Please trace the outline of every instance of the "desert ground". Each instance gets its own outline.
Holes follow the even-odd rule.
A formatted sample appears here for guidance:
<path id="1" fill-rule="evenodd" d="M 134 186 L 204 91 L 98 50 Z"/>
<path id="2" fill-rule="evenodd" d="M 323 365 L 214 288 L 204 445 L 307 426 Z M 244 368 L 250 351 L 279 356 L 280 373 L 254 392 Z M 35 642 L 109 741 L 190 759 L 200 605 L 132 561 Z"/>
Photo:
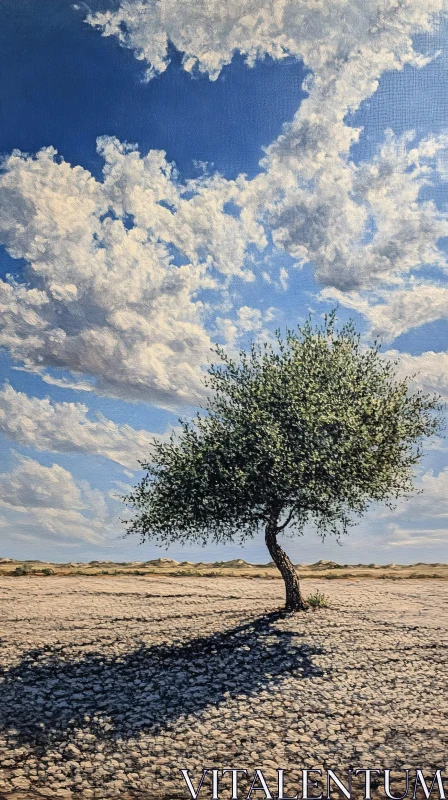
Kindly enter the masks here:
<path id="1" fill-rule="evenodd" d="M 330 607 L 288 616 L 279 615 L 284 593 L 281 580 L 158 575 L 12 575 L 11 563 L 0 581 L 1 625 L 0 722 L 0 797 L 146 798 L 154 800 L 189 796 L 179 769 L 190 769 L 196 784 L 203 767 L 261 768 L 268 777 L 279 767 L 286 768 L 287 785 L 303 767 L 343 770 L 343 766 L 447 769 L 448 583 L 442 578 L 402 580 L 344 577 L 334 581 L 313 577 L 304 582 L 304 593 L 325 592 Z M 198 798 L 211 796 L 206 784 Z M 231 797 L 229 786 L 222 796 Z"/>

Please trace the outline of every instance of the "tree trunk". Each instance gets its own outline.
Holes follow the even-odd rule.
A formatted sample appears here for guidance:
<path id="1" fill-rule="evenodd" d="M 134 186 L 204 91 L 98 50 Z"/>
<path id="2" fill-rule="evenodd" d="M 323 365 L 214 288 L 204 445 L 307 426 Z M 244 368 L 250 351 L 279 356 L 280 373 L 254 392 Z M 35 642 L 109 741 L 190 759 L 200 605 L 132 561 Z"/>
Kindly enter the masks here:
<path id="1" fill-rule="evenodd" d="M 277 542 L 278 530 L 274 523 L 267 523 L 265 534 L 265 541 L 271 557 L 281 574 L 285 583 L 286 599 L 285 610 L 293 612 L 306 610 L 308 607 L 302 596 L 300 589 L 299 577 L 292 562 Z"/>

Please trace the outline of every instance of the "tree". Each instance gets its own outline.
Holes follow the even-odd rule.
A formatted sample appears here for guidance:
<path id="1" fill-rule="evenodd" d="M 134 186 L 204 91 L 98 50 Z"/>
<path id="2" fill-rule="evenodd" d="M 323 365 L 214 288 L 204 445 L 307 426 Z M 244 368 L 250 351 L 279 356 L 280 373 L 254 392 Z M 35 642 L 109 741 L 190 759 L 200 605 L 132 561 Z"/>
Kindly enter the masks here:
<path id="1" fill-rule="evenodd" d="M 441 406 L 438 398 L 410 391 L 409 382 L 396 377 L 395 364 L 382 358 L 377 344 L 365 350 L 351 322 L 336 331 L 334 311 L 319 328 L 310 323 L 277 336 L 275 344 L 253 344 L 249 352 L 241 352 L 236 361 L 218 346 L 219 364 L 210 366 L 207 383 L 211 391 L 205 414 L 198 413 L 193 422 L 181 422 L 181 430 L 167 442 L 155 441 L 151 462 L 141 464 L 147 474 L 125 501 L 137 512 L 126 531 L 167 546 L 173 543 L 243 541 L 264 529 L 266 547 L 285 581 L 287 611 L 304 610 L 297 571 L 279 543 L 279 534 L 287 528 L 300 536 L 306 523 L 313 522 L 323 538 L 330 533 L 339 538 L 375 500 L 389 504 L 412 493 L 414 468 L 422 456 L 422 439 L 439 431 Z"/>

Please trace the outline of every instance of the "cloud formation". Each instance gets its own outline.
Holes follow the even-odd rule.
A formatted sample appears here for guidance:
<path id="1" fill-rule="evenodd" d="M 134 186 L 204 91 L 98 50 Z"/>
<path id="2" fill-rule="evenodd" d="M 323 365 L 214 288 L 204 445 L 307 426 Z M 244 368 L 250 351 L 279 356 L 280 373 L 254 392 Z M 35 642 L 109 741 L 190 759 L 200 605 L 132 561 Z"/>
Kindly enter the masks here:
<path id="1" fill-rule="evenodd" d="M 265 54 L 280 59 L 290 54 L 303 61 L 313 71 L 306 84 L 309 95 L 279 138 L 268 147 L 262 165 L 265 171 L 242 187 L 240 203 L 256 219 L 262 221 L 271 232 L 275 245 L 287 251 L 298 263 L 312 262 L 318 282 L 345 290 L 374 283 L 428 263 L 446 266 L 444 254 L 438 249 L 437 240 L 448 233 L 447 222 L 432 203 L 419 201 L 420 188 L 438 169 L 445 176 L 447 136 L 440 136 L 415 147 L 410 133 L 398 141 L 390 134 L 372 162 L 355 167 L 349 151 L 361 132 L 345 124 L 346 114 L 358 108 L 363 100 L 374 93 L 384 71 L 401 69 L 406 65 L 423 66 L 428 60 L 413 48 L 412 34 L 430 30 L 438 13 L 445 9 L 444 0 L 430 0 L 424 5 L 418 0 L 361 3 L 357 0 L 320 0 L 311 4 L 306 0 L 250 0 L 222 5 L 218 0 L 159 0 L 149 3 L 139 0 L 124 0 L 117 9 L 89 15 L 86 22 L 100 29 L 105 37 L 113 35 L 147 65 L 149 79 L 167 69 L 169 41 L 182 53 L 184 70 L 205 72 L 213 81 L 237 51 L 245 55 L 249 66 Z"/>
<path id="2" fill-rule="evenodd" d="M 400 504 L 394 515 L 395 516 L 409 519 L 410 521 L 435 519 L 435 520 L 448 517 L 448 467 L 445 468 L 436 474 L 431 470 L 424 473 L 418 483 L 418 488 L 423 492 L 412 497 L 407 501 Z"/>
<path id="3" fill-rule="evenodd" d="M 300 261 L 312 260 L 318 281 L 332 285 L 326 295 L 360 311 L 372 322 L 372 332 L 390 340 L 409 328 L 446 315 L 446 288 L 414 281 L 405 288 L 381 289 L 367 297 L 348 287 L 371 285 L 374 277 L 392 281 L 428 262 L 445 269 L 445 256 L 436 244 L 448 231 L 448 224 L 432 201 L 419 202 L 419 190 L 428 181 L 447 143 L 444 137 L 423 140 L 414 148 L 409 136 L 397 141 L 390 135 L 372 164 L 348 165 L 349 186 L 336 180 L 331 161 L 322 168 L 318 186 L 300 187 L 270 153 L 270 168 L 252 181 L 227 181 L 217 176 L 180 185 L 164 154 L 152 150 L 147 157 L 109 137 L 98 142 L 105 159 L 104 182 L 96 181 L 87 170 L 60 161 L 51 147 L 32 158 L 16 152 L 6 160 L 0 182 L 0 237 L 12 257 L 26 259 L 26 284 L 10 280 L 0 281 L 0 344 L 27 369 L 40 372 L 49 383 L 67 384 L 67 379 L 48 373 L 48 368 L 68 370 L 76 376 L 74 386 L 113 396 L 150 402 L 167 407 L 203 400 L 202 370 L 210 357 L 212 323 L 224 324 L 216 315 L 220 295 L 231 276 L 253 279 L 246 257 L 250 244 L 262 250 L 268 242 L 262 223 L 275 242 Z M 216 289 L 216 309 L 200 300 L 201 289 Z M 243 331 L 239 311 L 225 322 L 235 334 Z M 225 212 L 230 201 L 241 209 L 239 216 Z M 368 224 L 373 231 L 369 242 L 363 241 Z M 324 201 L 324 188 L 332 194 Z"/>
<path id="4" fill-rule="evenodd" d="M 414 529 L 410 528 L 403 528 L 392 523 L 389 527 L 389 535 L 395 537 L 386 543 L 388 547 L 415 547 L 424 548 L 424 552 L 430 547 L 446 546 L 448 542 L 448 528 L 426 528 L 418 527 Z"/>
<path id="5" fill-rule="evenodd" d="M 216 0 L 123 1 L 117 9 L 89 16 L 87 22 L 131 48 L 155 76 L 166 69 L 169 40 L 184 54 L 184 70 L 198 69 L 214 80 L 236 51 L 244 53 L 250 65 L 267 53 L 278 60 L 289 54 L 302 59 L 313 72 L 306 84 L 309 95 L 279 138 L 266 149 L 260 173 L 250 182 L 243 175 L 233 182 L 210 174 L 183 184 L 161 150 L 140 155 L 135 148 L 108 136 L 98 139 L 98 148 L 105 161 L 103 182 L 95 179 L 87 170 L 65 163 L 50 146 L 33 157 L 15 152 L 5 160 L 0 181 L 0 238 L 11 257 L 26 260 L 24 282 L 0 281 L 0 343 L 23 368 L 39 372 L 47 382 L 69 385 L 55 370 L 69 371 L 77 387 L 128 400 L 143 400 L 164 407 L 199 403 L 204 397 L 202 371 L 210 356 L 211 338 L 219 329 L 232 342 L 244 329 L 244 309 L 217 318 L 219 304 L 231 278 L 255 279 L 248 252 L 255 247 L 261 252 L 271 241 L 300 264 L 311 262 L 317 280 L 343 303 L 359 310 L 371 321 L 372 331 L 391 340 L 406 329 L 445 314 L 446 290 L 429 283 L 413 284 L 409 275 L 428 263 L 446 271 L 446 257 L 438 242 L 448 235 L 448 220 L 432 201 L 422 199 L 421 190 L 434 180 L 446 178 L 448 134 L 415 141 L 411 132 L 399 138 L 389 132 L 372 161 L 355 165 L 349 153 L 360 132 L 346 124 L 346 115 L 375 91 L 383 71 L 424 65 L 428 60 L 413 49 L 412 34 L 430 30 L 436 15 L 444 10 L 444 0 L 390 0 L 365 4 L 355 0 L 317 0 L 249 0 L 224 6 Z M 217 291 L 215 306 L 200 293 L 208 288 Z M 361 290 L 376 288 L 377 295 L 364 296 Z"/>
<path id="6" fill-rule="evenodd" d="M 115 10 L 89 16 L 87 21 L 134 51 L 154 76 L 166 69 L 168 40 L 183 53 L 185 70 L 199 69 L 214 79 L 236 51 L 246 54 L 249 65 L 263 55 L 300 57 L 313 70 L 306 87 L 310 93 L 280 137 L 267 148 L 260 173 L 250 182 L 243 176 L 232 182 L 215 175 L 180 184 L 175 169 L 158 150 L 142 156 L 134 148 L 107 136 L 97 141 L 105 162 L 103 183 L 86 170 L 66 164 L 50 146 L 32 158 L 15 151 L 5 162 L 0 182 L 0 238 L 11 256 L 27 261 L 26 283 L 0 282 L 1 327 L 0 342 L 24 368 L 40 372 L 49 383 L 62 380 L 53 370 L 69 370 L 81 388 L 91 387 L 100 394 L 151 402 L 166 408 L 203 400 L 202 369 L 209 359 L 213 326 L 219 331 L 213 304 L 201 300 L 202 289 L 220 290 L 233 277 L 255 279 L 248 254 L 251 247 L 262 251 L 270 239 L 300 264 L 312 262 L 317 281 L 338 291 L 372 317 L 373 327 L 391 338 L 429 313 L 393 315 L 394 325 L 382 318 L 380 303 L 355 297 L 358 290 L 395 282 L 428 263 L 446 271 L 446 257 L 438 244 L 448 233 L 448 221 L 431 200 L 421 200 L 421 189 L 437 177 L 445 177 L 448 134 L 415 142 L 411 133 L 397 139 L 390 133 L 371 162 L 354 165 L 349 153 L 360 132 L 345 123 L 346 114 L 374 92 L 383 71 L 427 63 L 413 48 L 412 34 L 430 29 L 434 15 L 443 10 L 444 0 L 415 0 L 362 3 L 352 0 L 310 3 L 304 0 L 247 0 L 224 8 L 217 0 L 146 2 L 127 0 Z M 240 321 L 228 317 L 224 323 L 236 333 Z M 413 305 L 407 288 L 401 305 Z"/>
<path id="7" fill-rule="evenodd" d="M 366 318 L 370 325 L 370 334 L 381 339 L 386 342 L 390 342 L 408 330 L 448 316 L 448 288 L 442 285 L 426 282 L 419 282 L 414 280 L 405 285 L 392 286 L 387 289 L 376 290 L 368 294 L 361 292 L 344 292 L 331 288 L 324 290 L 320 293 L 321 298 L 339 302 L 344 306 L 360 313 Z"/>
<path id="8" fill-rule="evenodd" d="M 108 517 L 109 513 L 102 493 L 98 490 L 92 489 L 86 481 L 76 481 L 69 471 L 56 464 L 46 468 L 34 459 L 15 454 L 17 463 L 10 473 L 0 473 L 0 503 L 9 527 L 24 530 L 38 529 L 41 534 L 59 539 L 80 540 L 95 544 L 104 544 L 110 531 Z"/>
<path id="9" fill-rule="evenodd" d="M 403 378 L 409 376 L 415 376 L 412 381 L 413 385 L 422 390 L 429 393 L 436 393 L 442 398 L 444 402 L 448 402 L 448 352 L 439 352 L 427 351 L 417 356 L 399 352 L 394 350 L 385 352 L 385 356 L 398 362 L 396 370 L 398 377 Z"/>
<path id="10" fill-rule="evenodd" d="M 428 264 L 447 270 L 446 255 L 439 247 L 439 240 L 448 234 L 448 221 L 432 200 L 420 200 L 422 186 L 437 180 L 438 154 L 446 151 L 448 140 L 447 136 L 431 137 L 415 144 L 411 134 L 398 138 L 387 131 L 385 141 L 372 161 L 355 165 L 348 156 L 343 158 L 327 140 L 315 143 L 320 152 L 307 153 L 313 131 L 307 130 L 305 146 L 294 143 L 296 164 L 292 165 L 286 150 L 291 147 L 291 132 L 270 147 L 265 162 L 268 172 L 253 181 L 259 184 L 259 196 L 265 198 L 263 217 L 272 229 L 274 243 L 285 250 L 301 264 L 308 262 L 313 263 L 316 280 L 323 285 L 333 286 L 344 292 L 359 287 L 370 288 L 380 281 L 390 281 Z"/>
<path id="11" fill-rule="evenodd" d="M 237 191 L 236 184 L 216 177 L 181 186 L 162 152 L 152 151 L 143 158 L 133 149 L 107 137 L 99 140 L 99 149 L 105 159 L 104 183 L 95 180 L 88 171 L 65 163 L 50 146 L 34 158 L 15 152 L 5 160 L 0 181 L 0 238 L 12 257 L 27 260 L 25 283 L 17 283 L 12 279 L 0 282 L 0 346 L 7 347 L 13 359 L 38 372 L 60 367 L 78 376 L 91 378 L 98 393 L 172 406 L 181 403 L 197 403 L 203 394 L 201 368 L 209 358 L 211 342 L 204 325 L 205 307 L 197 297 L 199 290 L 216 285 L 216 275 L 237 275 L 251 280 L 251 273 L 244 268 L 244 253 L 248 242 L 264 244 L 263 232 L 248 215 L 232 216 L 223 209 Z"/>
<path id="12" fill-rule="evenodd" d="M 35 460 L 22 456 L 17 456 L 18 464 L 11 473 L 0 473 L 0 489 L 1 501 L 3 505 L 27 509 L 34 508 L 81 509 L 85 508 L 80 487 L 76 485 L 71 474 L 63 468 L 56 464 L 51 467 L 45 467 Z"/>
<path id="13" fill-rule="evenodd" d="M 404 3 L 374 1 L 368 5 L 351 0 L 319 0 L 312 4 L 304 0 L 245 0 L 223 4 L 216 0 L 156 0 L 150 3 L 145 0 L 122 0 L 118 8 L 88 15 L 86 21 L 91 25 L 100 29 L 104 36 L 115 36 L 122 45 L 133 50 L 136 57 L 146 63 L 148 79 L 162 73 L 169 65 L 168 48 L 170 41 L 183 55 L 183 66 L 186 71 L 197 69 L 216 80 L 224 65 L 229 64 L 235 52 L 243 53 L 251 67 L 260 56 L 269 55 L 277 60 L 292 55 L 310 64 L 320 80 L 325 69 L 334 71 L 348 64 L 350 54 L 359 65 L 370 54 L 370 62 L 378 62 L 377 69 L 382 69 L 381 58 L 387 57 L 385 68 L 396 68 L 396 64 L 416 59 L 409 36 L 411 29 L 427 29 L 431 13 L 436 13 L 443 8 L 442 2 L 431 0 L 423 6 L 418 0 L 408 0 Z M 352 68 L 359 91 L 363 91 L 362 84 L 373 80 L 370 74 Z M 355 52 L 354 42 L 359 46 Z"/>
<path id="14" fill-rule="evenodd" d="M 154 435 L 144 430 L 137 430 L 126 424 L 117 424 L 98 412 L 94 421 L 87 417 L 88 409 L 86 405 L 79 403 L 65 402 L 57 403 L 47 398 L 43 399 L 28 396 L 24 393 L 16 391 L 7 383 L 0 392 L 0 432 L 16 443 L 44 451 L 64 453 L 73 452 L 103 456 L 131 469 L 139 469 L 139 461 L 149 457 Z"/>
<path id="15" fill-rule="evenodd" d="M 428 199 L 430 184 L 448 180 L 448 133 L 417 140 L 411 131 L 400 137 L 387 132 L 370 162 L 354 163 L 351 149 L 361 133 L 347 123 L 347 116 L 375 92 L 383 72 L 426 65 L 428 59 L 414 49 L 412 36 L 430 29 L 446 6 L 445 0 L 255 0 L 223 3 L 219 0 L 122 0 L 113 10 L 88 15 L 87 22 L 134 52 L 151 80 L 167 68 L 170 41 L 182 54 L 186 72 L 199 71 L 214 80 L 237 51 L 245 56 L 249 67 L 265 55 L 278 59 L 293 55 L 312 71 L 306 82 L 307 97 L 277 140 L 267 147 L 256 178 L 230 181 L 215 173 L 183 184 L 161 150 L 140 154 L 135 147 L 106 136 L 97 140 L 105 165 L 102 181 L 64 161 L 51 146 L 32 156 L 15 151 L 4 161 L 0 179 L 0 239 L 10 256 L 27 262 L 22 280 L 0 280 L 0 343 L 24 369 L 38 372 L 47 383 L 168 407 L 199 403 L 204 397 L 202 375 L 216 334 L 232 349 L 246 336 L 269 337 L 266 327 L 275 311 L 254 308 L 253 296 L 241 296 L 232 280 L 262 280 L 286 292 L 290 276 L 283 266 L 277 283 L 268 272 L 272 247 L 287 253 L 298 266 L 310 262 L 325 297 L 363 313 L 373 334 L 389 341 L 412 328 L 448 315 L 448 289 L 441 283 L 417 277 L 420 267 L 431 265 L 446 273 L 446 255 L 439 242 L 448 235 L 447 215 Z M 20 457 L 12 472 L 0 474 L 4 525 L 17 526 L 25 537 L 38 532 L 57 541 L 104 543 L 114 526 L 112 510 L 103 495 L 56 464 L 46 468 L 33 459 Z M 7 386 L 0 390 L 0 430 L 13 441 L 42 450 L 101 454 L 133 470 L 149 449 L 152 435 L 98 416 L 90 419 L 86 405 L 31 398 Z M 418 373 L 415 384 L 448 397 L 448 354 L 431 352 L 418 356 L 389 352 L 399 358 L 398 374 Z M 423 476 L 424 496 L 411 501 L 398 515 L 446 516 L 447 471 Z M 262 270 L 253 249 L 263 253 Z"/>

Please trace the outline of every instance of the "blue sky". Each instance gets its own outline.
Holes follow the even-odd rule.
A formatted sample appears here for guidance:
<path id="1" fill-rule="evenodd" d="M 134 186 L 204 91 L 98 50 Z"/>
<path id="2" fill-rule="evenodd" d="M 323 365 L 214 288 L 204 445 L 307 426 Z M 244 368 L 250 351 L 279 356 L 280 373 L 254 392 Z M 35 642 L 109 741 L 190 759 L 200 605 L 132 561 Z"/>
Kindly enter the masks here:
<path id="1" fill-rule="evenodd" d="M 0 515 L 1 555 L 62 561 L 102 558 L 143 560 L 163 554 L 153 546 L 122 539 L 120 492 L 138 479 L 137 457 L 144 457 L 152 434 L 163 434 L 202 400 L 202 376 L 214 340 L 242 348 L 255 336 L 269 337 L 276 327 L 302 322 L 311 310 L 317 317 L 338 302 L 340 319 L 354 317 L 367 342 L 378 335 L 398 360 L 402 375 L 420 371 L 415 385 L 448 396 L 446 221 L 448 150 L 446 83 L 448 65 L 447 30 L 438 0 L 431 0 L 424 13 L 418 0 L 409 3 L 399 32 L 392 16 L 376 28 L 359 0 L 347 0 L 345 14 L 336 2 L 321 19 L 303 2 L 244 3 L 223 17 L 216 2 L 147 4 L 138 0 L 75 6 L 65 0 L 20 4 L 5 0 L 0 38 L 0 151 L 4 159 L 0 187 L 0 349 Z M 432 443 L 416 479 L 424 493 L 392 513 L 374 507 L 342 546 L 319 541 L 312 530 L 287 545 L 296 562 L 332 558 L 344 563 L 446 561 L 448 474 L 445 442 Z M 267 560 L 262 542 L 254 541 L 244 547 L 169 550 L 172 557 L 211 560 L 240 556 L 257 563 Z"/>

